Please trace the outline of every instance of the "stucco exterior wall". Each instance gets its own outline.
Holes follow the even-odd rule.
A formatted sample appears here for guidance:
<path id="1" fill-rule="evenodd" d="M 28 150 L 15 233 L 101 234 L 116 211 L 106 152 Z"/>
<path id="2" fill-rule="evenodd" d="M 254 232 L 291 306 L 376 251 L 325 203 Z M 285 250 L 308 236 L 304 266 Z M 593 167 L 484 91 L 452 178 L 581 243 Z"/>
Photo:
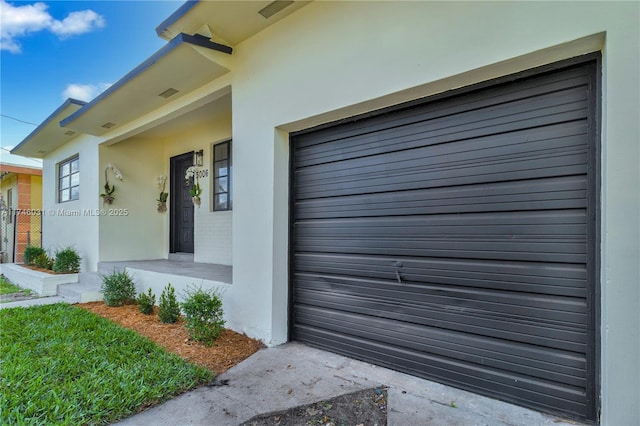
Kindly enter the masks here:
<path id="1" fill-rule="evenodd" d="M 98 216 L 87 212 L 100 208 L 99 197 L 100 189 L 98 179 L 98 149 L 94 137 L 81 136 L 61 147 L 44 157 L 43 168 L 43 194 L 42 199 L 44 213 L 43 222 L 43 247 L 52 252 L 58 249 L 72 246 L 77 250 L 82 258 L 81 263 L 81 271 L 96 271 L 99 252 Z M 57 195 L 57 166 L 60 162 L 79 154 L 80 186 L 79 200 L 59 203 Z"/>
<path id="2" fill-rule="evenodd" d="M 109 182 L 117 187 L 114 193 L 115 199 L 111 205 L 100 204 L 104 213 L 99 218 L 100 261 L 140 260 L 166 258 L 167 248 L 166 241 L 168 234 L 164 224 L 167 213 L 157 213 L 156 200 L 159 194 L 156 183 L 157 176 L 165 174 L 162 143 L 152 140 L 140 140 L 134 138 L 123 143 L 107 146 L 101 145 L 99 149 L 100 161 L 96 173 L 100 180 L 101 193 L 105 182 L 104 172 L 108 163 L 114 164 L 122 173 L 125 181 L 118 181 L 110 170 L 108 174 Z"/>
<path id="3" fill-rule="evenodd" d="M 234 48 L 233 121 L 235 179 L 234 219 L 233 223 L 234 295 L 226 309 L 233 313 L 230 324 L 275 345 L 286 340 L 288 277 L 288 132 L 515 72 L 594 51 L 603 52 L 602 98 L 601 285 L 601 320 L 602 420 L 604 424 L 636 424 L 640 419 L 637 397 L 640 392 L 639 284 L 640 192 L 638 117 L 640 113 L 638 3 L 591 2 L 581 3 L 551 2 L 314 2 Z"/>

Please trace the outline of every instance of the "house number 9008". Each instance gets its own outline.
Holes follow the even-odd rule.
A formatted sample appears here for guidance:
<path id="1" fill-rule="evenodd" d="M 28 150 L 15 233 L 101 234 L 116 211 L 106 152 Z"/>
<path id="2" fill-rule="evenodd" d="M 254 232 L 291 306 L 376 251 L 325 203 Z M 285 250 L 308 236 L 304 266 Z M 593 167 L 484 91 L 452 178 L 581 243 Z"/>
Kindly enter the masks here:
<path id="1" fill-rule="evenodd" d="M 208 177 L 209 173 L 209 170 L 207 169 L 203 169 L 205 170 L 201 170 L 197 171 L 197 177 L 199 178 L 203 178 Z"/>

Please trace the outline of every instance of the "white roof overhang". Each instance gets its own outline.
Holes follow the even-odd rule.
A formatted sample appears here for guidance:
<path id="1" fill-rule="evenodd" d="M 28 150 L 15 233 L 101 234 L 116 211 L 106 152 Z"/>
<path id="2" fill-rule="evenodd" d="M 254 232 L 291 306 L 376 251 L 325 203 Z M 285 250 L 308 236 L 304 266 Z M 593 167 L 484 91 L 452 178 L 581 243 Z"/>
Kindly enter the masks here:
<path id="1" fill-rule="evenodd" d="M 126 123 L 152 111 L 222 76 L 230 71 L 225 65 L 232 51 L 230 47 L 212 42 L 206 38 L 198 35 L 193 36 L 180 33 L 165 46 L 93 100 L 60 122 L 61 126 L 86 134 L 100 136 Z"/>
<path id="2" fill-rule="evenodd" d="M 194 34 L 198 33 L 213 39 L 222 41 L 234 46 L 256 34 L 276 22 L 310 3 L 312 1 L 239 1 L 235 0 L 217 1 L 207 1 L 189 0 L 157 27 L 156 31 L 159 36 L 168 40 L 180 33 Z"/>
<path id="3" fill-rule="evenodd" d="M 87 103 L 72 98 L 68 99 L 46 119 L 30 134 L 21 142 L 11 150 L 11 153 L 27 157 L 42 158 L 48 153 L 56 149 L 77 136 L 78 132 L 60 126 L 59 121 L 77 111 Z"/>

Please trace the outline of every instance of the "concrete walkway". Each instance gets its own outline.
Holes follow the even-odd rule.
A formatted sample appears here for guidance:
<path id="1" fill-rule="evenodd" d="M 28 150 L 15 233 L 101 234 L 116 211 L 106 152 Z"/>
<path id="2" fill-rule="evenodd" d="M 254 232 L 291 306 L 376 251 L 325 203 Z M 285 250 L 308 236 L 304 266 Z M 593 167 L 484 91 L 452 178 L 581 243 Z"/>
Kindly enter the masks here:
<path id="1" fill-rule="evenodd" d="M 578 424 L 523 408 L 368 364 L 296 343 L 290 343 L 281 346 L 262 350 L 243 362 L 218 377 L 218 381 L 228 380 L 228 385 L 203 387 L 184 394 L 156 407 L 118 423 L 122 425 L 202 425 L 235 426 L 257 415 L 308 404 L 359 390 L 381 385 L 388 386 L 388 426 L 421 425 L 520 425 L 527 426 L 544 425 L 553 426 Z"/>

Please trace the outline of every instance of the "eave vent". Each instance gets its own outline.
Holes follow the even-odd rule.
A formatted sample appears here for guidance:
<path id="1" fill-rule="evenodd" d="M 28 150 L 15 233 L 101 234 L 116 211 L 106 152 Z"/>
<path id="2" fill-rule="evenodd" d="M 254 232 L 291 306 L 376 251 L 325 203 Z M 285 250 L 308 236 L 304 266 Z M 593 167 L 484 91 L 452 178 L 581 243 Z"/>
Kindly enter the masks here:
<path id="1" fill-rule="evenodd" d="M 165 98 L 165 99 L 170 97 L 179 92 L 177 90 L 173 88 L 169 88 L 158 95 L 159 96 Z"/>
<path id="2" fill-rule="evenodd" d="M 75 131 L 73 131 L 69 130 L 65 132 L 64 135 L 71 136 L 75 134 Z"/>
<path id="3" fill-rule="evenodd" d="M 114 127 L 115 125 L 115 123 L 109 122 L 106 123 L 101 126 L 102 127 L 108 129 Z"/>
<path id="4" fill-rule="evenodd" d="M 258 13 L 267 19 L 268 19 L 277 13 L 294 3 L 294 1 L 276 0 L 271 3 L 262 9 Z"/>

